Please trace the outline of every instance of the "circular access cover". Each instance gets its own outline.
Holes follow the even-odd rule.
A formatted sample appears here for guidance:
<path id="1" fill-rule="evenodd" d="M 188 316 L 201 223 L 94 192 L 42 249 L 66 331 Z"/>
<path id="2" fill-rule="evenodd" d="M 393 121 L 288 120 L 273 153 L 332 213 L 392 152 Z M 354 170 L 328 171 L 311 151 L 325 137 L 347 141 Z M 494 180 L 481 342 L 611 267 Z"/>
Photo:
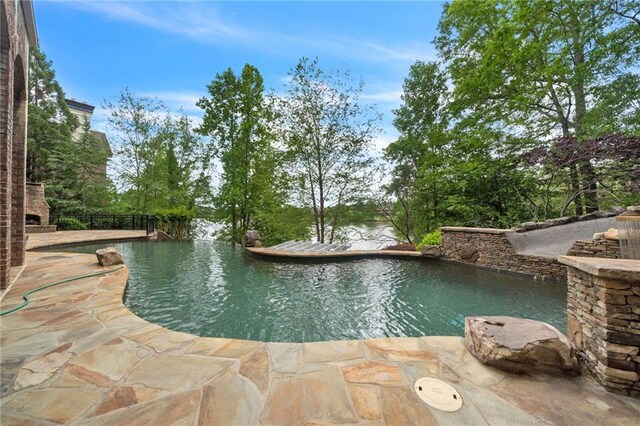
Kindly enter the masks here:
<path id="1" fill-rule="evenodd" d="M 463 404 L 462 398 L 458 391 L 446 382 L 434 378 L 424 377 L 416 380 L 414 387 L 417 394 L 426 404 L 441 411 L 452 412 L 459 410 Z"/>

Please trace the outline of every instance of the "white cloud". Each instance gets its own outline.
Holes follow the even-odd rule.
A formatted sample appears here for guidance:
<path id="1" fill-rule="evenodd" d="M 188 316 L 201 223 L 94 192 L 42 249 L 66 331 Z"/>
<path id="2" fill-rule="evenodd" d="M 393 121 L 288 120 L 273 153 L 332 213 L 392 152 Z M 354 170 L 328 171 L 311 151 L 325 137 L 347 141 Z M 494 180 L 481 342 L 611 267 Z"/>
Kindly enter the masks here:
<path id="1" fill-rule="evenodd" d="M 400 104 L 401 100 L 401 96 L 403 92 L 400 90 L 385 90 L 387 91 L 366 92 L 361 95 L 361 100 L 368 100 L 376 102 L 392 103 L 396 104 Z"/>
<path id="2" fill-rule="evenodd" d="M 393 130 L 391 131 L 384 131 L 376 137 L 374 138 L 372 146 L 373 153 L 379 156 L 381 156 L 385 148 L 391 143 L 396 141 L 398 137 L 396 132 Z"/>
<path id="3" fill-rule="evenodd" d="M 189 112 L 202 113 L 202 110 L 196 106 L 196 102 L 203 96 L 203 94 L 192 92 L 166 91 L 154 91 L 150 92 L 143 92 L 139 94 L 142 96 L 152 98 L 157 98 L 163 102 L 169 109 L 177 111 L 181 109 L 185 112 Z"/>
<path id="4" fill-rule="evenodd" d="M 181 2 L 168 4 L 164 2 L 123 2 L 80 1 L 69 3 L 78 8 L 113 19 L 131 22 L 139 25 L 182 36 L 205 44 L 250 46 L 259 49 L 280 52 L 286 47 L 295 48 L 311 48 L 320 53 L 328 53 L 345 58 L 356 58 L 373 62 L 413 62 L 417 60 L 431 60 L 435 58 L 433 47 L 426 41 L 411 41 L 390 45 L 375 40 L 355 38 L 331 33 L 298 34 L 294 36 L 285 33 L 257 27 L 250 28 L 234 22 L 231 17 L 222 15 L 217 6 L 209 2 L 201 3 Z"/>
<path id="5" fill-rule="evenodd" d="M 246 30 L 238 26 L 230 24 L 228 20 L 221 17 L 217 10 L 209 5 L 191 3 L 188 5 L 165 2 L 116 2 L 94 1 L 79 1 L 71 3 L 76 7 L 114 19 L 126 21 L 171 33 L 178 34 L 197 40 L 210 42 L 222 39 L 248 40 L 251 34 Z"/>

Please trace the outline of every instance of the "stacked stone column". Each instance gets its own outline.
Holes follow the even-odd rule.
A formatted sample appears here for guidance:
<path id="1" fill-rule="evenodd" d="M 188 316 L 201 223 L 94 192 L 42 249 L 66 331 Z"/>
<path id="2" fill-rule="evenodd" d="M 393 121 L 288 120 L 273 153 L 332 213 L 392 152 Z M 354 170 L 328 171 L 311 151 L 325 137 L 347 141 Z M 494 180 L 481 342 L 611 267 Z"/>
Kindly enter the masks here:
<path id="1" fill-rule="evenodd" d="M 640 392 L 640 261 L 562 256 L 558 260 L 567 265 L 568 275 L 568 334 L 577 351 L 585 370 L 590 371 L 604 387 L 615 392 L 638 397 Z"/>

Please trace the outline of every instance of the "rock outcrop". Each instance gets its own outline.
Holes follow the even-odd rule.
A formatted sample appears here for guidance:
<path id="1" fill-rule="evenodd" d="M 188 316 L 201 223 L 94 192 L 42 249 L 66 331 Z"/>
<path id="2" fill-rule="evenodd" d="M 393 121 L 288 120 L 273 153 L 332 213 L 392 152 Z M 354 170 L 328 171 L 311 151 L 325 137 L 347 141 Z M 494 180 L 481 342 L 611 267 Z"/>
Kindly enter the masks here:
<path id="1" fill-rule="evenodd" d="M 618 229 L 614 228 L 609 229 L 603 233 L 603 238 L 607 240 L 619 240 L 619 233 Z"/>
<path id="2" fill-rule="evenodd" d="M 486 364 L 502 370 L 519 373 L 530 372 L 554 372 L 577 373 L 578 369 L 577 359 L 573 348 L 567 337 L 555 328 L 545 323 L 527 319 L 501 316 L 490 316 L 486 317 L 466 317 L 465 322 L 465 345 L 468 351 L 476 358 Z"/>
<path id="3" fill-rule="evenodd" d="M 442 257 L 442 252 L 440 246 L 438 245 L 428 245 L 421 248 L 421 254 L 427 257 L 438 258 Z"/>
<path id="4" fill-rule="evenodd" d="M 260 237 L 257 231 L 255 230 L 249 230 L 244 234 L 243 239 L 243 246 L 246 247 L 261 247 L 262 245 L 260 242 Z M 258 243 L 258 245 L 255 244 Z"/>
<path id="5" fill-rule="evenodd" d="M 109 266 L 121 264 L 124 264 L 124 259 L 120 253 L 113 247 L 109 247 L 104 249 L 100 249 L 96 251 L 96 255 L 98 262 L 101 266 Z"/>

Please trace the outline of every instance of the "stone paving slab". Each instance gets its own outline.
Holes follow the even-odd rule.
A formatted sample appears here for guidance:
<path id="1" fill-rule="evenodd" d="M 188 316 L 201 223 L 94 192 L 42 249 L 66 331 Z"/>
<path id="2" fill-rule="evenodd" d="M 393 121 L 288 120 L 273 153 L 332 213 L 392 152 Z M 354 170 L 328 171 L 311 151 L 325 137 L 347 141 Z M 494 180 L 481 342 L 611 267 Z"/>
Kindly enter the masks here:
<path id="1" fill-rule="evenodd" d="M 148 238 L 146 231 L 132 230 L 86 230 L 82 231 L 59 231 L 52 233 L 29 234 L 26 250 L 31 250 L 46 247 L 73 244 L 81 242 L 115 241 L 119 240 L 144 239 Z"/>
<path id="2" fill-rule="evenodd" d="M 268 425 L 336 424 L 441 425 L 601 424 L 640 425 L 640 403 L 636 400 L 608 393 L 588 377 L 514 376 L 482 365 L 465 350 L 462 338 L 441 336 L 310 343 L 269 343 L 232 339 L 201 337 L 171 331 L 136 317 L 121 302 L 129 270 L 124 268 L 111 274 L 89 278 L 38 292 L 28 307 L 0 319 L 0 424 L 102 424 Z M 26 270 L 0 304 L 2 311 L 19 303 L 24 291 L 58 280 L 103 270 L 90 254 L 28 252 Z M 417 398 L 413 390 L 415 379 L 425 376 L 441 378 L 454 386 L 464 398 L 463 408 L 454 414 L 431 409 Z"/>

